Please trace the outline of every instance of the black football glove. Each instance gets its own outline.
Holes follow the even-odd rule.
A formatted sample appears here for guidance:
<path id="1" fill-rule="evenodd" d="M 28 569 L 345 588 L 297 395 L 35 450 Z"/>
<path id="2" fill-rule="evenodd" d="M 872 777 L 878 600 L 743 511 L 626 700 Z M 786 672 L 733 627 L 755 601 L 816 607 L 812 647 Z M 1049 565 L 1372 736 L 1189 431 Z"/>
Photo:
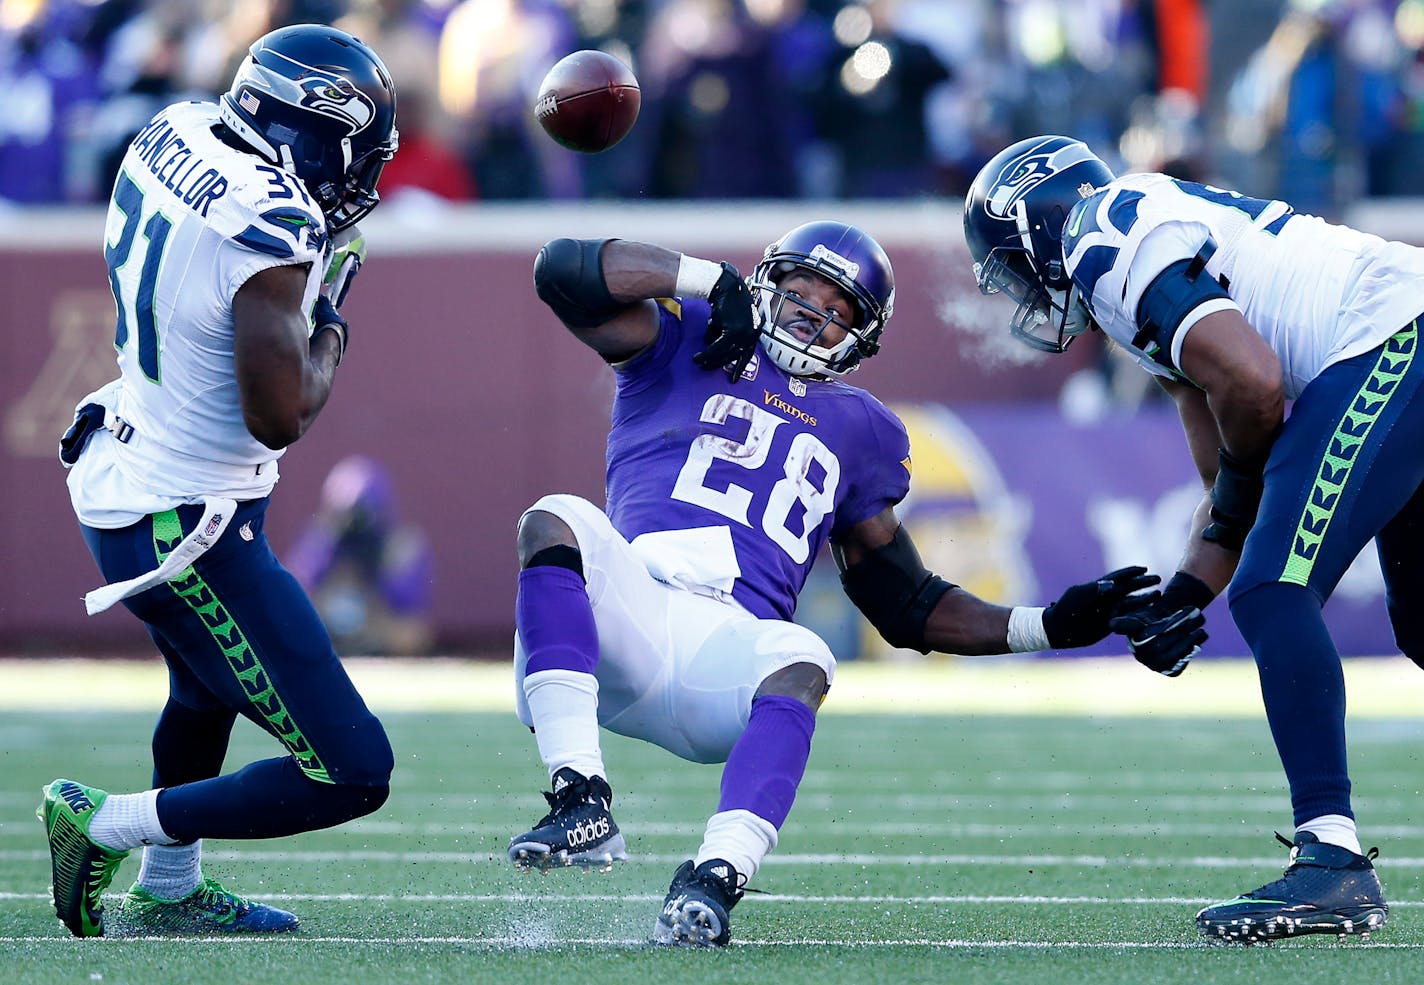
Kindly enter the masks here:
<path id="1" fill-rule="evenodd" d="M 1239 552 L 1243 548 L 1245 538 L 1254 524 L 1264 489 L 1263 479 L 1264 459 L 1254 462 L 1246 462 L 1236 458 L 1221 447 L 1218 452 L 1219 469 L 1211 492 L 1212 506 L 1210 512 L 1211 522 L 1202 533 L 1203 539 L 1216 543 L 1227 550 Z"/>
<path id="2" fill-rule="evenodd" d="M 1146 573 L 1147 569 L 1141 566 L 1129 566 L 1109 573 L 1095 581 L 1071 586 L 1044 611 L 1042 619 L 1044 631 L 1053 649 L 1087 646 L 1104 639 L 1110 631 L 1110 621 L 1131 593 L 1159 584 L 1160 577 Z"/>
<path id="3" fill-rule="evenodd" d="M 711 312 L 704 340 L 704 348 L 693 356 L 694 362 L 702 369 L 709 370 L 727 367 L 733 382 L 739 378 L 757 347 L 760 336 L 749 288 L 735 267 L 724 260 L 721 264 L 722 272 L 708 296 Z"/>
<path id="4" fill-rule="evenodd" d="M 1198 653 L 1208 636 L 1204 628 L 1204 614 L 1195 606 L 1178 607 L 1160 596 L 1150 602 L 1127 611 L 1111 620 L 1110 626 L 1113 631 L 1123 634 L 1135 659 L 1147 667 L 1168 677 L 1178 677 Z"/>

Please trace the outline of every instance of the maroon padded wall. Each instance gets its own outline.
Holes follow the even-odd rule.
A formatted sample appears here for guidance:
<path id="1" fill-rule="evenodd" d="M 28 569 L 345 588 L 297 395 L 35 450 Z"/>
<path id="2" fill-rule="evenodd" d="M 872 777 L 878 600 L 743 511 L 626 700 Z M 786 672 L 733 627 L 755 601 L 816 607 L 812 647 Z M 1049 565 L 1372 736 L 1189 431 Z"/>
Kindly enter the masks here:
<path id="1" fill-rule="evenodd" d="M 374 455 L 393 470 L 402 515 L 423 525 L 436 546 L 434 619 L 445 650 L 496 643 L 512 634 L 514 524 L 521 510 L 544 492 L 574 492 L 602 502 L 603 445 L 612 390 L 610 372 L 555 321 L 532 292 L 530 270 L 539 235 L 527 242 L 481 245 L 404 246 L 368 263 L 347 302 L 353 337 L 332 398 L 311 432 L 286 455 L 266 529 L 280 557 L 314 509 L 321 481 L 332 464 L 353 451 Z M 5 340 L 0 382 L 0 647 L 19 652 L 148 646 L 141 628 L 122 608 L 86 618 L 80 597 L 99 579 L 75 526 L 54 448 L 78 397 L 113 376 L 113 313 L 96 233 L 93 240 L 38 247 L 0 238 L 0 336 Z M 899 283 L 896 312 L 881 353 L 851 380 L 887 399 L 953 403 L 1051 398 L 1066 375 L 1093 355 L 1075 352 L 1028 367 L 986 362 L 974 337 L 940 317 L 990 319 L 997 339 L 1009 312 L 1001 304 L 984 309 L 973 287 L 962 243 L 928 244 L 886 237 Z M 706 252 L 751 269 L 764 239 L 751 233 L 726 250 Z"/>

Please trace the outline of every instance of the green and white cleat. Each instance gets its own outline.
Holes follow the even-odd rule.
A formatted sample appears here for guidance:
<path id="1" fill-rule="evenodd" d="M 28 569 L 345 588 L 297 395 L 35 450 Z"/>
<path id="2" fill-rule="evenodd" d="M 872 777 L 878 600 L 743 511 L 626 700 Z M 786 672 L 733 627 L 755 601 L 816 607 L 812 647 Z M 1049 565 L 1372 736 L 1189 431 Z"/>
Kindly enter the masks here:
<path id="1" fill-rule="evenodd" d="M 89 826 L 94 814 L 107 798 L 107 792 L 65 779 L 56 779 L 43 789 L 43 801 L 35 814 L 45 825 L 52 865 L 52 895 L 57 915 L 75 937 L 95 937 L 104 934 L 104 909 L 100 894 L 110 885 L 119 866 L 129 853 L 100 845 L 89 836 Z"/>
<path id="2" fill-rule="evenodd" d="M 114 932 L 130 935 L 217 935 L 237 933 L 276 933 L 297 930 L 299 919 L 292 913 L 244 898 L 226 890 L 215 880 L 208 878 L 188 895 L 176 900 L 162 899 L 135 883 L 116 911 L 112 923 Z"/>

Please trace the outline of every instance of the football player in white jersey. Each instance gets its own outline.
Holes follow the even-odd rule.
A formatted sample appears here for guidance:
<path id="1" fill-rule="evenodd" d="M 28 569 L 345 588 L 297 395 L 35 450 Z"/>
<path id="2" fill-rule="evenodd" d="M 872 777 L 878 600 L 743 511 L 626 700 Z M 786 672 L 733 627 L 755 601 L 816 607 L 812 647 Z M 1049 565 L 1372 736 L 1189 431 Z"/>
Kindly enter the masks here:
<path id="1" fill-rule="evenodd" d="M 1378 545 L 1393 628 L 1401 651 L 1424 667 L 1424 556 L 1419 531 L 1424 528 L 1424 400 L 1417 398 L 1424 367 L 1418 355 L 1424 251 L 1294 212 L 1289 205 L 1157 174 L 1114 175 L 1083 143 L 1066 137 L 1046 135 L 1003 149 L 978 175 L 965 201 L 965 231 L 981 291 L 1010 295 L 1018 304 L 1011 331 L 1038 349 L 1061 352 L 1083 330 L 1100 329 L 1151 373 L 1176 402 L 1205 491 L 1179 569 L 1155 604 L 1114 620 L 1138 658 L 1163 673 L 1178 674 L 1186 664 L 1158 650 L 1184 607 L 1202 608 L 1226 589 L 1230 610 L 1258 665 L 1266 713 L 1290 787 L 1296 832 L 1283 878 L 1197 913 L 1198 928 L 1210 939 L 1253 942 L 1309 933 L 1366 934 L 1384 925 L 1389 911 L 1372 860 L 1361 848 L 1351 804 L 1345 737 L 1345 694 L 1340 659 L 1320 612 L 1347 568 L 1372 537 Z"/>
<path id="2" fill-rule="evenodd" d="M 55 912 L 75 936 L 98 936 L 106 930 L 101 894 L 130 850 L 144 847 L 141 871 L 110 925 L 129 932 L 196 933 L 291 930 L 296 916 L 230 893 L 200 870 L 200 838 L 274 838 L 341 823 L 377 809 L 387 797 L 393 755 L 384 731 L 353 688 L 309 599 L 267 546 L 262 524 L 282 453 L 303 435 L 325 403 L 347 344 L 347 326 L 338 309 L 362 256 L 354 225 L 378 203 L 377 178 L 397 147 L 394 88 L 384 64 L 366 45 L 342 31 L 306 24 L 273 32 L 255 42 L 220 102 L 180 102 L 161 111 L 132 141 L 123 160 L 109 208 L 104 251 L 115 301 L 119 379 L 85 398 L 61 444 L 71 498 L 86 540 L 108 584 L 85 597 L 91 614 L 121 600 L 145 625 L 170 669 L 170 695 L 152 736 L 154 790 L 119 795 L 61 778 L 47 786 L 39 812 L 50 842 Z M 240 713 L 284 745 L 283 755 L 222 775 L 231 728 Z"/>

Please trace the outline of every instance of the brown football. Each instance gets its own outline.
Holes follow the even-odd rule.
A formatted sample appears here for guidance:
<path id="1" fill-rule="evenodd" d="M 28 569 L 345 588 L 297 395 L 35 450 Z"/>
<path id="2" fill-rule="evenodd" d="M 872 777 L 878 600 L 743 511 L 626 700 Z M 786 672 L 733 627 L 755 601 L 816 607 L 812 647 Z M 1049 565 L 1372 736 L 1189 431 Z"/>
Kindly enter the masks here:
<path id="1" fill-rule="evenodd" d="M 534 113 L 544 130 L 561 146 L 583 153 L 596 153 L 614 146 L 629 133 L 637 117 L 642 102 L 639 84 L 631 69 L 613 56 L 602 51 L 590 49 L 577 51 L 563 58 L 550 69 L 539 87 Z"/>

